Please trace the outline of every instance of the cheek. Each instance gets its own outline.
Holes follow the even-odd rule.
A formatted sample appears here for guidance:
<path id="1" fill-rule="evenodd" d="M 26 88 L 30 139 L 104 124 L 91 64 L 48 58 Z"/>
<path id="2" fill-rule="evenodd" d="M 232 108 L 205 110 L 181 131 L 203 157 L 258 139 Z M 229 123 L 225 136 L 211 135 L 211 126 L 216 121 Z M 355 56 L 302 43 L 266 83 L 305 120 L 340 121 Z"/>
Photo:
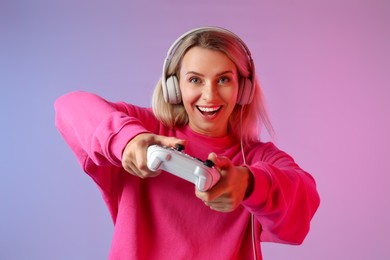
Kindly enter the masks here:
<path id="1" fill-rule="evenodd" d="M 237 99 L 238 93 L 238 89 L 236 86 L 235 88 L 231 88 L 227 89 L 223 92 L 221 94 L 226 102 L 230 103 L 234 103 L 235 104 Z"/>
<path id="2" fill-rule="evenodd" d="M 199 99 L 200 94 L 196 91 L 194 89 L 183 87 L 181 87 L 181 92 L 183 103 L 186 107 L 187 106 L 193 103 L 198 99 Z"/>

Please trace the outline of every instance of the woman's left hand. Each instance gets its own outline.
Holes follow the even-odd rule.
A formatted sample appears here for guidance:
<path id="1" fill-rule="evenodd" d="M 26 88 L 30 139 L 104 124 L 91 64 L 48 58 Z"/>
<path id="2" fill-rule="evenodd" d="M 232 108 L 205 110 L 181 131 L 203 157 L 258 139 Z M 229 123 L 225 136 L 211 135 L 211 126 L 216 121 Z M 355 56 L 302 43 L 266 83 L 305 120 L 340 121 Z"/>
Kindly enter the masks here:
<path id="1" fill-rule="evenodd" d="M 204 202 L 207 206 L 216 211 L 223 212 L 232 212 L 240 205 L 246 194 L 251 179 L 250 176 L 250 171 L 245 167 L 235 167 L 228 157 L 218 156 L 214 153 L 211 153 L 208 159 L 214 162 L 214 167 L 218 169 L 221 175 L 219 182 L 211 189 L 205 192 L 202 192 L 196 189 L 196 196 Z"/>

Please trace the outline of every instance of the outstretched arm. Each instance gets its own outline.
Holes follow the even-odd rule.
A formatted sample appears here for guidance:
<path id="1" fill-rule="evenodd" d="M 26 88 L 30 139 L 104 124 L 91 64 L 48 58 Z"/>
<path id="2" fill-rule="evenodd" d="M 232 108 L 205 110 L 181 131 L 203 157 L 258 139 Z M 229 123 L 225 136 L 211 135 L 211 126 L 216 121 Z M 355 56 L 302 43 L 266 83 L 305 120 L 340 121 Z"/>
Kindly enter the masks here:
<path id="1" fill-rule="evenodd" d="M 247 166 L 254 177 L 254 184 L 253 191 L 242 203 L 256 218 L 259 222 L 262 230 L 260 239 L 263 241 L 296 244 L 301 244 L 309 231 L 311 220 L 315 213 L 319 205 L 320 200 L 313 177 L 298 166 L 295 162 L 292 157 L 276 148 L 273 144 L 269 143 L 263 146 L 263 151 L 261 157 L 253 149 L 253 154 L 249 153 L 248 157 L 251 164 Z M 264 183 L 264 177 L 268 178 L 268 183 Z"/>
<path id="2" fill-rule="evenodd" d="M 220 169 L 221 175 L 220 183 L 207 192 L 196 192 L 197 197 L 213 210 L 224 212 L 230 212 L 236 209 L 239 205 L 243 205 L 247 210 L 255 216 L 261 226 L 261 241 L 276 242 L 294 244 L 300 244 L 308 233 L 311 220 L 319 205 L 319 199 L 314 178 L 299 167 L 289 155 L 277 149 L 274 145 L 268 144 L 257 150 L 253 149 L 248 158 L 249 164 L 244 166 L 236 166 L 226 157 L 219 157 L 211 153 L 209 158 L 215 162 L 215 166 Z"/>
<path id="3" fill-rule="evenodd" d="M 150 126 L 146 125 L 140 120 L 144 117 L 149 117 L 152 121 L 152 114 L 145 109 L 142 110 L 134 106 L 117 103 L 111 103 L 96 95 L 89 93 L 80 91 L 67 94 L 57 99 L 55 103 L 56 119 L 56 126 L 79 160 L 83 164 L 86 159 L 97 165 L 108 165 L 121 166 L 121 160 L 122 152 L 127 143 L 135 136 L 142 133 L 151 131 Z"/>
<path id="4" fill-rule="evenodd" d="M 96 165 L 112 165 L 118 167 L 122 167 L 127 171 L 140 177 L 146 177 L 155 176 L 156 174 L 149 171 L 146 166 L 146 150 L 149 145 L 154 144 L 172 146 L 176 143 L 184 144 L 184 141 L 173 137 L 167 137 L 154 134 L 157 130 L 160 124 L 149 109 L 139 107 L 123 103 L 115 103 L 109 102 L 94 94 L 83 92 L 74 92 L 63 96 L 58 99 L 55 104 L 56 114 L 56 125 L 66 141 L 70 146 L 85 169 L 89 163 Z"/>

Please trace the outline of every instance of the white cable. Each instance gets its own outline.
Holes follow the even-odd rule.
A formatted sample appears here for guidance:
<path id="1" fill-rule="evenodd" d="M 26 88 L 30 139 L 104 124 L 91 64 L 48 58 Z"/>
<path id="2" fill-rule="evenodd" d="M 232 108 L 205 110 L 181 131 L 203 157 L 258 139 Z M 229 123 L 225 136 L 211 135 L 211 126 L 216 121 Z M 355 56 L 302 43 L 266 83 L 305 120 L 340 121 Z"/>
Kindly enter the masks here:
<path id="1" fill-rule="evenodd" d="M 255 260 L 257 259 L 257 255 L 255 237 L 255 233 L 254 220 L 254 216 L 255 215 L 251 214 L 251 227 L 252 243 L 252 247 L 253 251 L 254 259 Z M 246 159 L 244 151 L 242 133 L 242 121 L 243 111 L 244 105 L 241 106 L 240 115 L 240 142 L 241 152 L 244 164 L 245 166 L 246 164 Z"/>
<path id="2" fill-rule="evenodd" d="M 255 237 L 255 233 L 254 220 L 255 222 L 254 217 L 254 216 L 255 215 L 251 214 L 251 221 L 252 237 L 252 245 L 254 257 L 254 260 L 258 259 L 257 258 L 256 246 Z"/>
<path id="3" fill-rule="evenodd" d="M 242 121 L 243 111 L 244 105 L 241 106 L 240 115 L 240 144 L 242 156 L 244 164 L 245 166 L 246 164 L 246 160 L 244 152 L 243 142 L 242 131 Z"/>

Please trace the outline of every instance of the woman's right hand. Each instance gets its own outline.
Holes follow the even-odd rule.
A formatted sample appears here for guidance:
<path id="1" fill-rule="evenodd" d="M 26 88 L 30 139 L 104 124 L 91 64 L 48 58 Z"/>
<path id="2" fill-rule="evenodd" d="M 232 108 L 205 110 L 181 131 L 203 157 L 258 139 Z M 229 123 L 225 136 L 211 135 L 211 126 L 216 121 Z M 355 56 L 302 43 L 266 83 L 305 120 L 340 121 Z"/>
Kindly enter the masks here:
<path id="1" fill-rule="evenodd" d="M 154 177 L 160 174 L 158 172 L 154 172 L 148 169 L 147 164 L 147 149 L 149 146 L 154 144 L 162 146 L 174 147 L 176 143 L 177 144 L 185 145 L 186 141 L 173 137 L 169 137 L 147 133 L 141 133 L 132 139 L 126 146 L 123 152 L 122 157 L 122 166 L 128 173 L 132 174 L 141 178 Z"/>

